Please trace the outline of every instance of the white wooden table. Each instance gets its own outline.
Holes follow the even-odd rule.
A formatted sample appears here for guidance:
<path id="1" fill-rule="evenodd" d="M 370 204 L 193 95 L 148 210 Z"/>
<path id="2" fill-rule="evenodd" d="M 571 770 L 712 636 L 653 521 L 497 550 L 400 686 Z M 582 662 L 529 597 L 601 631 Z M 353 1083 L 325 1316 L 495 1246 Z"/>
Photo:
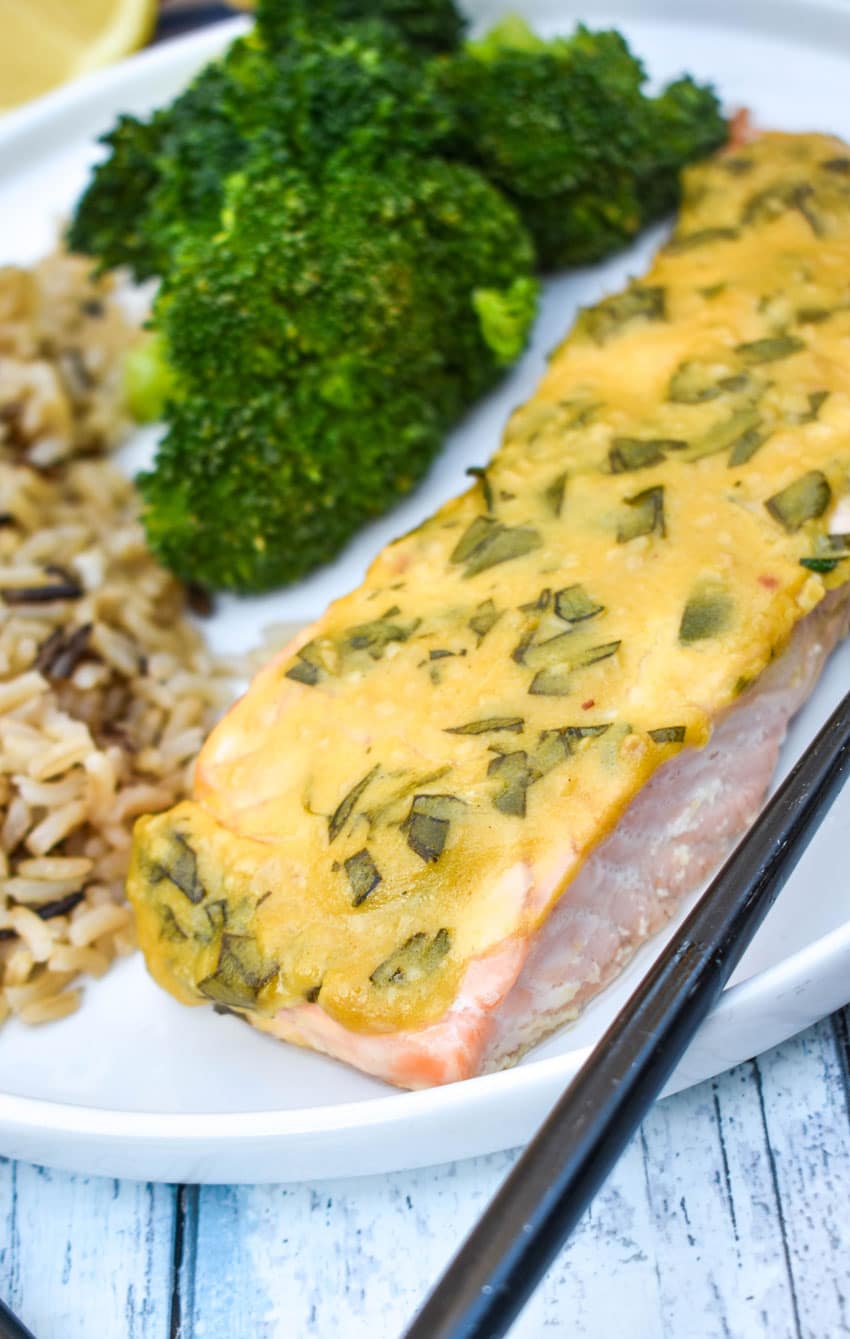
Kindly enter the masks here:
<path id="1" fill-rule="evenodd" d="M 507 1153 L 442 1167 L 370 1178 L 274 1187 L 179 1188 L 82 1178 L 0 1160 L 0 1294 L 42 1339 L 393 1339 L 510 1167 L 516 1155 Z M 850 1011 L 844 1011 L 747 1065 L 657 1105 L 515 1329 L 515 1339 L 820 1339 L 850 1335 Z"/>

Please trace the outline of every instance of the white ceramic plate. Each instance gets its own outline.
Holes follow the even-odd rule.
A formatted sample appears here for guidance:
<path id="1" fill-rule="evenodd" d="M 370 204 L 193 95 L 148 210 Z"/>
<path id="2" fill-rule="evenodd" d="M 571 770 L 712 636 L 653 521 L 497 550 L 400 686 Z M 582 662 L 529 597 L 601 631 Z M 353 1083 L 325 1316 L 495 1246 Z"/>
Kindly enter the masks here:
<path id="1" fill-rule="evenodd" d="M 660 947 L 656 938 L 575 1025 L 542 1044 L 517 1069 L 424 1093 L 403 1094 L 324 1058 L 283 1046 L 209 1010 L 185 1010 L 153 985 L 137 957 L 87 989 L 79 1014 L 39 1031 L 8 1023 L 0 1035 L 0 1153 L 67 1168 L 133 1178 L 214 1182 L 291 1180 L 413 1167 L 517 1145 L 527 1139 Z M 576 19 L 621 26 L 658 80 L 686 71 L 715 82 L 727 106 L 748 105 L 765 127 L 830 130 L 850 138 L 850 6 L 787 0 L 611 0 L 610 4 L 532 0 L 525 4 L 478 3 L 475 17 L 488 20 L 506 8 L 522 9 L 543 32 L 570 28 Z M 670 1090 L 690 1085 L 772 1045 L 850 999 L 850 879 L 847 872 L 849 791 L 839 800 L 675 1076 Z M 95 156 L 93 140 L 122 111 L 145 112 L 170 96 L 241 27 L 229 24 L 148 53 L 58 93 L 0 123 L 0 262 L 32 260 L 48 249 Z M 532 347 L 503 388 L 481 405 L 456 434 L 416 495 L 358 537 L 338 562 L 283 595 L 224 604 L 209 628 L 212 641 L 222 649 L 251 644 L 265 621 L 306 618 L 358 581 L 372 553 L 464 486 L 464 468 L 490 457 L 509 408 L 531 393 L 548 350 L 569 326 L 576 308 L 614 289 L 645 265 L 660 233 L 605 266 L 580 271 L 550 285 Z M 836 704 L 850 679 L 850 644 L 834 657 L 817 691 L 793 728 L 782 761 L 786 769 Z"/>

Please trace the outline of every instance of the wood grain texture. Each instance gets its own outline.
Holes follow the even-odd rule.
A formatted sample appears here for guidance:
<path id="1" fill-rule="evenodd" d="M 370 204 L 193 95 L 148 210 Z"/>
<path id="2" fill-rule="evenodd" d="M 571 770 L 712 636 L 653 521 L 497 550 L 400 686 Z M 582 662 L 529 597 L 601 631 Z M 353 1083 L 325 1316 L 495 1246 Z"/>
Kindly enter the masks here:
<path id="1" fill-rule="evenodd" d="M 448 1166 L 370 1178 L 291 1186 L 170 1188 L 69 1177 L 18 1164 L 0 1163 L 0 1291 L 42 1339 L 313 1339 L 394 1339 L 516 1158 L 510 1152 Z M 850 1031 L 846 1010 L 751 1063 L 656 1106 L 512 1333 L 514 1339 L 833 1339 L 850 1334 Z"/>
<path id="2" fill-rule="evenodd" d="M 40 1339 L 147 1339 L 168 1339 L 175 1195 L 170 1187 L 69 1176 L 25 1164 L 0 1161 L 0 1295 Z"/>

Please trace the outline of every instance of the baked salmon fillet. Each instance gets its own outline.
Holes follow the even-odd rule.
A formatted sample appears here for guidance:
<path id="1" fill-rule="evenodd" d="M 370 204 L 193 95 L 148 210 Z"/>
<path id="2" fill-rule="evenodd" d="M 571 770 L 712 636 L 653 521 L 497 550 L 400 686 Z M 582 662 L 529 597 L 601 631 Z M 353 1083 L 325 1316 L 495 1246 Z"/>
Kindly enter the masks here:
<path id="1" fill-rule="evenodd" d="M 761 806 L 789 719 L 811 690 L 827 655 L 847 629 L 850 564 L 850 149 L 827 136 L 771 134 L 688 172 L 679 224 L 647 276 L 581 314 L 530 402 L 512 416 L 499 451 L 466 493 L 378 555 L 361 587 L 339 601 L 263 670 L 213 733 L 199 757 L 193 799 L 137 823 L 128 886 L 148 967 L 158 982 L 186 1004 L 212 1002 L 277 1037 L 324 1052 L 406 1088 L 446 1083 L 506 1065 L 578 1011 L 715 867 Z"/>

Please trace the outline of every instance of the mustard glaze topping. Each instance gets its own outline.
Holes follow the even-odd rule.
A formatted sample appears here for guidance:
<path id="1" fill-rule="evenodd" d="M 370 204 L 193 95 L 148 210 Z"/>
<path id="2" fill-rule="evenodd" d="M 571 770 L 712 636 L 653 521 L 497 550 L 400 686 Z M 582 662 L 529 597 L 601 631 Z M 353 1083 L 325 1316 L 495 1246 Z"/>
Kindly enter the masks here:
<path id="1" fill-rule="evenodd" d="M 784 647 L 796 623 L 850 573 L 850 540 L 832 532 L 832 519 L 850 494 L 850 149 L 825 135 L 772 135 L 688 171 L 677 229 L 647 275 L 580 316 L 529 403 L 513 414 L 497 455 L 466 493 L 378 555 L 361 587 L 332 605 L 292 650 L 272 661 L 212 734 L 200 757 L 193 800 L 137 823 L 128 888 L 148 966 L 177 998 L 263 1014 L 311 1001 L 355 1031 L 387 1031 L 422 1026 L 440 1017 L 457 995 L 467 965 L 510 936 L 529 935 L 654 771 L 682 748 L 704 746 L 713 721 Z"/>

